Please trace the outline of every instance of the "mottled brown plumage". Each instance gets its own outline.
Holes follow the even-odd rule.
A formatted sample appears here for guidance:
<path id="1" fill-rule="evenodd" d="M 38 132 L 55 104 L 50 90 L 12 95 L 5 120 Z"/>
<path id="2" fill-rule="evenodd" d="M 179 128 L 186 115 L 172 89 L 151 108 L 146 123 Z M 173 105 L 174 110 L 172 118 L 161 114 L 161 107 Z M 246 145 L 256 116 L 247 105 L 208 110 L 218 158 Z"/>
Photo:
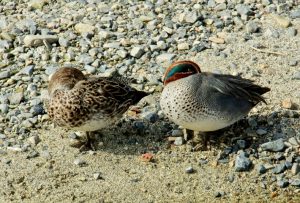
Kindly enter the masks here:
<path id="1" fill-rule="evenodd" d="M 126 82 L 126 80 L 115 77 L 110 78 L 98 77 L 94 77 L 88 78 L 84 76 L 80 70 L 73 68 L 61 68 L 53 75 L 49 83 L 48 91 L 50 96 L 50 99 L 47 106 L 47 110 L 50 118 L 59 126 L 82 131 L 90 132 L 98 130 L 108 126 L 114 124 L 130 106 L 136 103 L 145 96 L 148 94 L 137 90 L 129 86 Z"/>

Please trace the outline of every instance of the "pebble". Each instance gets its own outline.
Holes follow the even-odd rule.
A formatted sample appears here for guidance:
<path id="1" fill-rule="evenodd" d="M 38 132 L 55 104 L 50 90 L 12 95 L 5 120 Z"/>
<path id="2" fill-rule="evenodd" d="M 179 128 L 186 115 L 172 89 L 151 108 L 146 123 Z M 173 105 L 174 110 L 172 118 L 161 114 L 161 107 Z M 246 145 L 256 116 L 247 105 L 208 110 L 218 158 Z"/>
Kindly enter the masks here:
<path id="1" fill-rule="evenodd" d="M 140 58 L 144 53 L 144 49 L 141 47 L 135 47 L 130 51 L 130 55 L 136 58 Z"/>
<path id="2" fill-rule="evenodd" d="M 74 162 L 74 164 L 80 166 L 80 167 L 86 165 L 86 161 L 79 159 L 75 159 Z"/>
<path id="3" fill-rule="evenodd" d="M 283 108 L 288 109 L 292 109 L 293 105 L 293 103 L 291 99 L 289 98 L 282 100 L 281 104 Z"/>
<path id="4" fill-rule="evenodd" d="M 224 44 L 225 42 L 225 40 L 221 38 L 215 37 L 209 37 L 209 41 L 213 42 L 217 44 Z"/>
<path id="5" fill-rule="evenodd" d="M 190 166 L 186 168 L 185 171 L 186 173 L 190 174 L 195 172 L 192 166 Z"/>
<path id="6" fill-rule="evenodd" d="M 242 151 L 240 151 L 236 158 L 235 163 L 235 171 L 240 172 L 244 171 L 248 171 L 250 168 L 252 164 L 251 160 L 247 157 L 246 158 L 246 153 Z"/>
<path id="7" fill-rule="evenodd" d="M 85 65 L 84 68 L 88 73 L 92 74 L 96 73 L 96 68 L 92 66 L 88 65 Z"/>
<path id="8" fill-rule="evenodd" d="M 276 21 L 278 25 L 284 28 L 286 28 L 290 26 L 291 22 L 291 20 L 289 18 L 277 15 L 275 15 L 273 14 L 272 16 L 275 21 Z"/>
<path id="9" fill-rule="evenodd" d="M 258 31 L 259 29 L 259 27 L 257 23 L 252 21 L 251 21 L 247 23 L 246 26 L 246 32 L 250 33 L 254 33 Z"/>
<path id="10" fill-rule="evenodd" d="M 69 47 L 70 45 L 70 43 L 68 39 L 61 37 L 59 37 L 58 42 L 60 46 L 65 47 Z"/>
<path id="11" fill-rule="evenodd" d="M 290 181 L 290 185 L 295 186 L 296 186 L 300 187 L 300 179 L 294 179 Z"/>
<path id="12" fill-rule="evenodd" d="M 282 151 L 286 148 L 285 147 L 283 139 L 279 139 L 277 140 L 268 142 L 261 145 L 261 149 L 264 151 L 267 151 L 278 152 Z"/>
<path id="13" fill-rule="evenodd" d="M 172 130 L 172 136 L 175 137 L 179 137 L 184 135 L 182 130 L 178 129 L 174 130 Z"/>
<path id="14" fill-rule="evenodd" d="M 6 70 L 8 71 L 4 71 L 0 72 L 0 80 L 4 79 L 9 78 L 11 74 L 10 75 L 10 71 Z"/>
<path id="15" fill-rule="evenodd" d="M 177 47 L 178 50 L 188 50 L 189 48 L 189 44 L 187 43 L 179 43 Z"/>
<path id="16" fill-rule="evenodd" d="M 267 170 L 264 165 L 260 164 L 256 167 L 259 174 L 263 174 L 266 173 Z"/>
<path id="17" fill-rule="evenodd" d="M 277 174 L 284 172 L 286 169 L 285 163 L 280 163 L 282 164 L 278 164 L 272 169 L 272 173 Z"/>
<path id="18" fill-rule="evenodd" d="M 102 173 L 94 173 L 93 176 L 95 180 L 97 180 L 102 179 L 101 174 Z"/>
<path id="19" fill-rule="evenodd" d="M 28 7 L 36 9 L 42 9 L 43 7 L 47 2 L 47 0 L 30 0 L 32 1 L 28 2 Z"/>
<path id="20" fill-rule="evenodd" d="M 3 114 L 7 114 L 9 110 L 9 108 L 8 104 L 0 104 L 0 112 Z"/>
<path id="21" fill-rule="evenodd" d="M 293 163 L 291 170 L 291 171 L 293 175 L 297 175 L 300 171 L 300 164 L 298 163 Z"/>
<path id="22" fill-rule="evenodd" d="M 293 66 L 291 67 L 296 66 L 297 66 L 298 62 L 297 60 L 293 59 L 289 61 L 289 66 Z"/>
<path id="23" fill-rule="evenodd" d="M 20 104 L 23 99 L 23 92 L 18 92 L 16 93 L 11 94 L 8 98 L 10 103 L 10 104 L 15 105 Z"/>
<path id="24" fill-rule="evenodd" d="M 300 80 L 300 71 L 296 71 L 293 75 L 293 77 L 292 78 L 296 80 Z"/>
<path id="25" fill-rule="evenodd" d="M 159 55 L 156 57 L 156 62 L 159 63 L 170 62 L 175 58 L 175 54 L 168 53 L 164 53 Z"/>
<path id="26" fill-rule="evenodd" d="M 267 134 L 267 131 L 263 129 L 259 129 L 255 132 L 259 135 L 263 135 Z"/>
<path id="27" fill-rule="evenodd" d="M 293 11 L 290 13 L 290 17 L 294 19 L 296 18 L 300 18 L 300 9 L 297 9 L 299 10 Z"/>
<path id="28" fill-rule="evenodd" d="M 83 23 L 79 23 L 74 26 L 76 27 L 74 27 L 77 32 L 81 34 L 84 33 L 92 33 L 93 35 L 95 27 L 92 25 Z"/>
<path id="29" fill-rule="evenodd" d="M 32 65 L 30 65 L 25 67 L 18 73 L 20 74 L 24 74 L 30 76 L 33 74 L 34 68 L 36 66 Z"/>
<path id="30" fill-rule="evenodd" d="M 58 37 L 54 35 L 28 35 L 26 36 L 25 36 L 23 41 L 25 46 L 29 47 L 33 47 L 40 46 L 44 44 L 44 40 L 45 41 L 50 44 L 51 44 L 58 41 Z"/>
<path id="31" fill-rule="evenodd" d="M 199 164 L 202 165 L 209 163 L 208 162 L 208 160 L 206 159 L 201 158 L 199 161 Z"/>
<path id="32" fill-rule="evenodd" d="M 280 188 L 284 188 L 288 186 L 289 184 L 288 180 L 284 179 L 285 180 L 279 180 L 278 179 L 277 184 Z"/>
<path id="33" fill-rule="evenodd" d="M 28 138 L 29 143 L 30 143 L 34 146 L 35 146 L 41 141 L 39 137 L 40 136 L 35 135 Z"/>
<path id="34" fill-rule="evenodd" d="M 292 37 L 296 36 L 298 32 L 297 29 L 296 29 L 292 27 L 291 27 L 287 29 L 287 35 L 291 37 Z"/>
<path id="35" fill-rule="evenodd" d="M 179 146 L 184 144 L 184 141 L 182 137 L 176 137 L 174 143 L 176 146 Z"/>

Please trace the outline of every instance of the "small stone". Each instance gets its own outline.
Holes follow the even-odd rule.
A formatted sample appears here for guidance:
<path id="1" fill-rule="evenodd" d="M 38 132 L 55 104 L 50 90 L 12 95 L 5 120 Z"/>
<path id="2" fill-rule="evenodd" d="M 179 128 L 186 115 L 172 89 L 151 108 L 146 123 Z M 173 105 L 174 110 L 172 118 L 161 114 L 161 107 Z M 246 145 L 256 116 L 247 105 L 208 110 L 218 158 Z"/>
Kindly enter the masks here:
<path id="1" fill-rule="evenodd" d="M 92 66 L 88 65 L 85 65 L 84 68 L 88 73 L 92 74 L 96 73 L 96 68 Z"/>
<path id="2" fill-rule="evenodd" d="M 264 36 L 268 37 L 279 38 L 280 36 L 279 32 L 277 30 L 273 29 L 268 29 L 264 32 Z"/>
<path id="3" fill-rule="evenodd" d="M 289 29 L 288 27 L 287 34 L 288 36 L 293 37 L 297 35 L 297 29 L 296 29 L 292 27 L 290 27 Z"/>
<path id="4" fill-rule="evenodd" d="M 175 145 L 178 146 L 183 145 L 184 141 L 182 137 L 176 137 L 175 141 L 174 142 Z"/>
<path id="5" fill-rule="evenodd" d="M 9 108 L 8 104 L 0 104 L 0 112 L 3 114 L 7 114 L 9 110 Z"/>
<path id="6" fill-rule="evenodd" d="M 242 151 L 240 151 L 236 158 L 235 163 L 235 171 L 240 172 L 244 171 L 248 171 L 249 170 L 251 165 L 252 165 L 252 163 L 250 159 L 246 157 L 246 153 Z"/>
<path id="7" fill-rule="evenodd" d="M 80 167 L 86 165 L 86 161 L 79 159 L 75 159 L 74 162 L 74 164 L 80 166 Z"/>
<path id="8" fill-rule="evenodd" d="M 284 188 L 288 186 L 289 184 L 288 180 L 284 179 L 285 180 L 279 180 L 278 179 L 277 184 L 280 188 Z"/>
<path id="9" fill-rule="evenodd" d="M 240 150 L 241 149 L 245 149 L 246 147 L 246 141 L 244 140 L 237 140 L 237 144 Z"/>
<path id="10" fill-rule="evenodd" d="M 267 131 L 263 129 L 259 129 L 255 132 L 259 135 L 263 135 L 267 134 Z"/>
<path id="11" fill-rule="evenodd" d="M 236 7 L 236 11 L 241 15 L 246 15 L 246 16 L 250 14 L 251 12 L 251 10 L 249 6 L 247 5 L 242 4 L 238 4 Z"/>
<path id="12" fill-rule="evenodd" d="M 6 70 L 8 71 L 4 71 L 0 72 L 0 80 L 4 79 L 9 78 L 11 74 L 10 75 L 10 71 Z"/>
<path id="13" fill-rule="evenodd" d="M 291 22 L 291 20 L 289 18 L 277 15 L 272 15 L 273 19 L 277 22 L 278 25 L 284 28 L 286 28 L 290 26 Z"/>
<path id="14" fill-rule="evenodd" d="M 222 193 L 220 192 L 215 192 L 214 197 L 216 197 L 217 198 L 222 196 Z"/>
<path id="15" fill-rule="evenodd" d="M 144 53 L 144 49 L 141 47 L 135 47 L 131 50 L 130 55 L 136 58 L 140 58 Z"/>
<path id="16" fill-rule="evenodd" d="M 202 165 L 209 163 L 208 162 L 208 160 L 206 159 L 201 158 L 199 161 L 199 164 Z"/>
<path id="17" fill-rule="evenodd" d="M 15 105 L 20 104 L 23 99 L 23 92 L 19 92 L 11 94 L 8 98 L 10 102 L 10 104 Z"/>
<path id="18" fill-rule="evenodd" d="M 176 130 L 172 130 L 172 136 L 177 137 L 183 136 L 183 131 L 178 129 Z"/>
<path id="19" fill-rule="evenodd" d="M 286 169 L 285 163 L 281 163 L 283 164 L 277 164 L 272 170 L 272 171 L 274 174 L 278 174 L 284 172 Z"/>
<path id="20" fill-rule="evenodd" d="M 259 174 L 264 174 L 267 170 L 264 165 L 260 164 L 257 166 L 257 170 Z"/>
<path id="21" fill-rule="evenodd" d="M 259 29 L 259 27 L 256 22 L 251 21 L 247 23 L 246 26 L 246 32 L 250 33 L 254 33 L 258 31 Z"/>
<path id="22" fill-rule="evenodd" d="M 58 39 L 58 41 L 59 45 L 63 47 L 68 47 L 70 44 L 69 40 L 65 38 L 61 37 Z"/>
<path id="23" fill-rule="evenodd" d="M 189 12 L 185 14 L 184 18 L 185 22 L 193 24 L 194 23 L 199 19 L 199 17 L 197 13 L 198 12 Z"/>
<path id="24" fill-rule="evenodd" d="M 300 187 L 300 179 L 294 179 L 290 181 L 290 185 L 295 186 L 296 186 Z"/>
<path id="25" fill-rule="evenodd" d="M 292 60 L 290 60 L 289 63 L 290 66 L 297 66 L 298 61 L 294 59 Z"/>
<path id="26" fill-rule="evenodd" d="M 298 71 L 294 73 L 292 78 L 298 80 L 300 80 L 300 71 Z"/>
<path id="27" fill-rule="evenodd" d="M 190 166 L 186 168 L 185 171 L 186 173 L 190 174 L 194 172 L 194 170 L 192 166 Z"/>
<path id="28" fill-rule="evenodd" d="M 293 175 L 297 175 L 300 171 L 300 167 L 299 163 L 294 163 L 292 166 L 291 171 Z"/>
<path id="29" fill-rule="evenodd" d="M 300 9 L 297 9 L 299 10 L 293 11 L 290 13 L 290 17 L 294 19 L 296 18 L 300 18 Z"/>
<path id="30" fill-rule="evenodd" d="M 27 66 L 24 68 L 18 73 L 23 74 L 30 76 L 33 74 L 34 69 L 34 65 L 31 65 Z"/>
<path id="31" fill-rule="evenodd" d="M 40 136 L 35 135 L 30 137 L 29 136 L 28 141 L 34 146 L 35 146 L 41 141 L 39 137 Z"/>
<path id="32" fill-rule="evenodd" d="M 38 9 L 42 9 L 44 5 L 49 1 L 47 0 L 31 0 L 28 4 L 29 7 L 31 8 Z"/>
<path id="33" fill-rule="evenodd" d="M 282 107 L 286 109 L 292 109 L 293 105 L 293 103 L 291 99 L 289 98 L 285 99 L 281 102 Z"/>
<path id="34" fill-rule="evenodd" d="M 189 48 L 189 44 L 184 42 L 185 43 L 182 43 L 178 44 L 177 49 L 180 50 L 188 50 Z"/>
<path id="35" fill-rule="evenodd" d="M 284 150 L 285 148 L 284 142 L 282 138 L 279 139 L 274 141 L 272 141 L 268 142 L 261 145 L 261 149 L 264 151 L 268 151 L 277 152 Z"/>
<path id="36" fill-rule="evenodd" d="M 118 50 L 117 53 L 121 58 L 126 58 L 126 57 L 128 54 L 128 52 L 124 50 Z"/>
<path id="37" fill-rule="evenodd" d="M 156 62 L 159 63 L 169 62 L 173 60 L 175 58 L 175 54 L 168 53 L 164 53 L 159 55 L 156 57 Z"/>
<path id="38" fill-rule="evenodd" d="M 97 180 L 102 179 L 101 174 L 102 173 L 94 173 L 93 176 L 95 180 Z"/>
<path id="39" fill-rule="evenodd" d="M 25 46 L 30 47 L 34 47 L 43 45 L 45 41 L 50 44 L 54 43 L 58 41 L 58 37 L 54 35 L 26 35 L 23 41 Z"/>
<path id="40" fill-rule="evenodd" d="M 209 37 L 209 41 L 213 42 L 217 44 L 224 44 L 225 42 L 225 40 L 221 38 L 215 37 Z"/>
<path id="41" fill-rule="evenodd" d="M 81 34 L 84 33 L 92 33 L 93 35 L 95 27 L 93 25 L 81 23 L 79 23 L 74 26 L 76 27 L 74 27 L 77 32 Z"/>
<path id="42" fill-rule="evenodd" d="M 292 167 L 292 163 L 288 161 L 286 161 L 285 164 L 286 169 L 291 169 Z"/>

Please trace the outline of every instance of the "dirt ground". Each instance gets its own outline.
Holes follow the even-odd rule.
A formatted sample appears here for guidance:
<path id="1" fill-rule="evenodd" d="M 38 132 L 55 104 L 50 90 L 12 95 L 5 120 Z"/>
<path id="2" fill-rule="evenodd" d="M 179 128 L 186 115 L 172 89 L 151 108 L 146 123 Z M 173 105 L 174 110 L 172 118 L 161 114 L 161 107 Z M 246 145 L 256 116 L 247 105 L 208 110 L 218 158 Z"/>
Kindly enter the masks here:
<path id="1" fill-rule="evenodd" d="M 266 188 L 261 187 L 262 179 L 253 168 L 250 172 L 235 172 L 230 163 L 214 165 L 217 154 L 227 145 L 215 145 L 210 151 L 198 152 L 191 152 L 189 145 L 177 146 L 170 146 L 166 140 L 167 130 L 161 131 L 160 123 L 149 124 L 151 129 L 146 132 L 138 132 L 126 127 L 126 118 L 121 125 L 103 131 L 102 145 L 94 152 L 81 153 L 76 149 L 69 146 L 71 139 L 68 137 L 72 131 L 55 128 L 46 121 L 44 128 L 37 131 L 41 141 L 35 148 L 40 156 L 33 158 L 28 158 L 28 153 L 8 151 L 1 154 L 0 169 L 0 202 L 143 202 L 300 202 L 300 192 L 291 186 L 283 189 L 278 187 L 266 175 Z M 193 53 L 189 56 L 181 56 L 177 59 L 192 59 L 199 63 L 203 71 L 212 71 L 217 69 L 224 73 L 242 73 L 243 77 L 254 79 L 257 83 L 271 88 L 271 92 L 266 95 L 268 105 L 260 104 L 251 113 L 252 117 L 266 116 L 281 109 L 281 101 L 289 97 L 296 104 L 300 104 L 300 81 L 292 79 L 294 73 L 300 70 L 300 34 L 294 37 L 285 36 L 286 29 L 277 28 L 281 31 L 280 38 L 263 37 L 255 37 L 245 42 L 241 33 L 226 34 L 226 49 L 230 48 L 233 52 L 226 58 L 215 56 L 213 48 L 199 53 Z M 299 119 L 286 119 L 286 125 L 280 121 L 280 126 L 271 126 L 269 132 L 266 137 L 259 137 L 255 142 L 260 142 L 273 139 L 272 129 L 281 128 L 282 132 L 286 132 L 289 127 L 296 130 L 300 127 Z M 264 46 L 266 50 L 271 50 L 282 53 L 284 55 L 262 53 L 250 47 L 258 43 Z M 145 162 L 141 160 L 141 154 L 148 152 L 155 154 L 153 162 Z M 264 27 L 276 27 L 271 20 L 267 18 Z M 77 158 L 86 162 L 81 167 L 73 163 Z M 288 65 L 291 59 L 298 59 L 298 66 L 292 66 Z M 189 174 L 184 171 L 189 165 L 195 169 L 194 173 Z M 200 158 L 206 158 L 209 163 L 202 165 L 198 164 Z M 238 64 L 235 70 L 228 67 L 232 63 Z M 300 33 L 300 23 L 293 25 Z M 222 193 L 221 197 L 216 197 L 217 192 Z"/>

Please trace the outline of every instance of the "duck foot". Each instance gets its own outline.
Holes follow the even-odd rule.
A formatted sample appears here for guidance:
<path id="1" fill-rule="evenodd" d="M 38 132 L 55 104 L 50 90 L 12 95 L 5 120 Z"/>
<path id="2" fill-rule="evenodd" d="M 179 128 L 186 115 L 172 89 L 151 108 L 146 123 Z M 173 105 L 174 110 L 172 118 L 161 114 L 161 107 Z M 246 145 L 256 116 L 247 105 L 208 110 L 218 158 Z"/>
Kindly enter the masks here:
<path id="1" fill-rule="evenodd" d="M 184 129 L 183 134 L 184 132 L 184 139 L 186 142 L 190 142 L 193 146 L 193 151 L 203 151 L 210 150 L 211 148 L 210 143 L 209 134 L 204 132 L 199 132 L 187 129 Z"/>
<path id="2" fill-rule="evenodd" d="M 70 146 L 75 148 L 79 148 L 79 150 L 80 152 L 85 151 L 90 151 L 88 150 L 96 151 L 96 147 L 95 142 L 96 140 L 93 132 L 86 132 L 86 139 L 80 139 L 71 144 Z"/>

